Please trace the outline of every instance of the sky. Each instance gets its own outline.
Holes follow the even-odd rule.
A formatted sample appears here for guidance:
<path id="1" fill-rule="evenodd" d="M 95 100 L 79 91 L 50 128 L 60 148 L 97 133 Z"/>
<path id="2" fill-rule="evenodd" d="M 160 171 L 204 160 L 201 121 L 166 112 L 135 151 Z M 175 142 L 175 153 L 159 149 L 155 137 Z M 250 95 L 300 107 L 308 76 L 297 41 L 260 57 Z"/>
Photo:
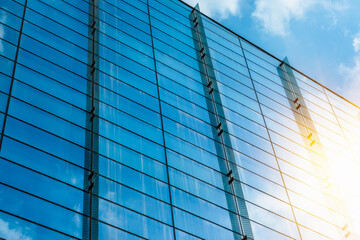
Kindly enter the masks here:
<path id="1" fill-rule="evenodd" d="M 347 99 L 360 106 L 360 0 L 230 0 L 183 0 L 192 6 L 199 2 L 201 11 L 218 21 L 227 27 L 280 59 L 288 57 L 291 65 L 305 74 Z"/>

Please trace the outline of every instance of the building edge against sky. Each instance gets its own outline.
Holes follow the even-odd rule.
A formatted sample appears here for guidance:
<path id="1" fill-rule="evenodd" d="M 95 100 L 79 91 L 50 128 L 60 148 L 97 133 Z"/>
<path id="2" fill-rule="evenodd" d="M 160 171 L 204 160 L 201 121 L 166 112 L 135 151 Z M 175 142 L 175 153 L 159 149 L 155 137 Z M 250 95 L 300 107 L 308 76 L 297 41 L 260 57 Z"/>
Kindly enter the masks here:
<path id="1" fill-rule="evenodd" d="M 360 183 L 357 177 L 360 167 L 360 112 L 359 108 L 290 66 L 287 59 L 279 60 L 201 13 L 198 7 L 193 8 L 178 0 L 2 0 L 0 4 L 0 127 L 0 239 L 150 239 L 297 239 L 305 240 L 316 239 L 360 239 Z"/>

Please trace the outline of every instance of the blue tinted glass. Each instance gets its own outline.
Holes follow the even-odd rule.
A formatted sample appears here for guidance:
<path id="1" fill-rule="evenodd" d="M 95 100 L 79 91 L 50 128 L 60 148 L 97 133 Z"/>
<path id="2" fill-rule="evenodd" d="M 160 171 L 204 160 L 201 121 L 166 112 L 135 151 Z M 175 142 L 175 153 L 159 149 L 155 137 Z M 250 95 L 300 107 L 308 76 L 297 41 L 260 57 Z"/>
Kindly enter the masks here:
<path id="1" fill-rule="evenodd" d="M 32 146 L 49 153 L 69 161 L 81 166 L 83 166 L 84 162 L 85 154 L 85 149 L 71 143 L 65 140 L 59 138 L 51 134 L 41 130 L 35 127 L 15 119 L 11 117 L 7 117 L 7 120 L 4 134 L 11 137 L 19 140 Z"/>
<path id="2" fill-rule="evenodd" d="M 103 197 L 111 201 L 151 217 L 171 225 L 170 205 L 145 195 L 132 189 L 127 187 L 105 179 L 101 177 L 99 183 L 101 187 L 99 192 L 99 196 Z"/>
<path id="3" fill-rule="evenodd" d="M 174 208 L 174 217 L 176 226 L 203 239 L 218 239 L 219 235 L 221 238 L 234 240 L 237 239 L 241 239 L 239 235 L 212 223 L 183 211 L 179 209 Z"/>
<path id="4" fill-rule="evenodd" d="M 15 74 L 15 78 L 36 88 L 55 97 L 59 98 L 65 101 L 86 110 L 86 104 L 87 96 L 84 94 L 76 90 L 65 85 L 61 82 L 56 81 L 48 77 L 22 65 L 18 64 L 16 68 Z M 79 124 L 82 120 L 81 118 L 77 121 Z M 38 90 L 37 93 L 41 94 Z M 69 114 L 70 116 L 71 112 L 70 110 Z M 61 112 L 64 113 L 64 111 Z"/>
<path id="5" fill-rule="evenodd" d="M 27 51 L 19 49 L 18 62 L 36 71 L 62 83 L 80 91 L 86 94 L 87 90 L 86 88 L 87 86 L 87 80 L 84 78 L 72 72 L 54 64 L 44 59 L 34 55 Z"/>
<path id="6" fill-rule="evenodd" d="M 36 90 L 36 89 L 22 83 L 15 81 L 13 86 L 12 95 L 13 96 L 19 99 L 53 114 L 65 119 L 78 125 L 85 127 L 85 116 L 86 118 L 85 112 L 73 106 L 51 96 L 43 92 Z"/>
<path id="7" fill-rule="evenodd" d="M 117 164 L 113 162 L 107 165 L 101 164 L 99 171 L 101 174 L 122 184 L 129 187 L 166 202 L 169 202 L 169 193 L 167 184 L 144 174 L 128 167 L 123 165 Z M 100 158 L 100 162 L 105 163 L 101 157 Z"/>
<path id="8" fill-rule="evenodd" d="M 5 186 L 1 184 L 0 187 L 1 196 L 0 200 L 0 204 L 3 210 L 21 217 L 41 224 L 73 236 L 76 237 L 81 238 L 82 234 L 82 216 L 78 214 L 42 200 L 24 193 Z"/>
<path id="9" fill-rule="evenodd" d="M 346 168 L 359 144 L 358 122 L 360 110 L 298 72 L 292 71 L 278 60 L 179 0 L 107 0 L 103 1 L 75 0 L 46 1 L 42 0 L 1 0 L 0 8 L 0 129 L 4 128 L 0 142 L 0 240 L 88 239 L 92 214 L 92 238 L 100 239 L 219 240 L 227 239 L 240 240 L 246 234 L 248 240 L 341 239 L 349 231 L 349 238 L 357 238 L 357 214 L 352 207 L 340 206 L 347 218 L 342 217 L 336 204 L 351 196 L 357 202 L 357 174 L 344 188 L 331 174 Z"/>
<path id="10" fill-rule="evenodd" d="M 24 6 L 20 4 L 15 1 L 11 0 L 2 0 L 0 4 L 0 8 L 2 8 L 16 15 L 21 17 L 22 15 L 24 10 Z M 6 22 L 6 21 L 7 20 L 3 21 Z"/>
<path id="11" fill-rule="evenodd" d="M 108 147 L 106 150 L 102 150 L 102 154 L 109 158 L 109 159 L 101 157 L 100 160 L 100 166 L 104 166 L 104 170 L 108 166 L 112 165 L 112 168 L 116 168 L 117 164 L 112 162 L 114 161 L 118 163 L 129 167 L 159 179 L 165 182 L 167 178 L 165 166 L 164 164 L 160 162 L 150 158 L 126 147 L 115 143 L 110 141 L 106 141 L 105 139 L 101 138 L 100 144 L 103 140 Z M 108 171 L 104 171 L 103 174 L 109 174 Z M 128 160 L 131 159 L 131 161 Z M 101 162 L 104 161 L 104 163 Z"/>
<path id="12" fill-rule="evenodd" d="M 78 60 L 86 63 L 87 61 L 88 54 L 87 50 L 85 50 L 75 45 L 70 42 L 64 40 L 51 33 L 36 26 L 35 25 L 28 22 L 25 22 L 23 26 L 23 33 L 34 38 L 39 41 L 48 45 L 64 53 L 69 55 L 74 58 L 78 59 Z"/>
<path id="13" fill-rule="evenodd" d="M 0 69 L 0 74 L 2 73 L 7 75 L 10 76 L 12 75 L 14 64 L 14 62 L 2 56 L 0 56 L 0 64 L 2 67 Z"/>
<path id="14" fill-rule="evenodd" d="M 39 150 L 4 136 L 1 152 L 1 156 L 14 162 L 34 170 L 40 172 L 67 183 L 75 186 L 79 188 L 83 188 L 84 178 L 84 170 L 65 161 Z M 21 149 L 21 151 L 17 150 Z"/>
<path id="15" fill-rule="evenodd" d="M 164 151 L 162 146 L 154 142 L 144 138 L 141 136 L 131 132 L 128 130 L 119 127 L 103 120 L 98 121 L 104 127 L 100 130 L 99 134 L 108 138 L 115 142 L 119 143 L 132 149 L 140 152 L 148 156 L 160 161 L 164 161 Z"/>
<path id="16" fill-rule="evenodd" d="M 157 96 L 156 85 L 151 83 L 144 79 L 138 78 L 135 79 L 136 75 L 130 75 L 130 72 L 127 72 L 125 70 L 120 79 L 101 73 L 99 75 L 100 85 L 112 90 L 120 95 L 137 102 L 138 103 L 157 112 L 159 112 L 158 100 L 152 96 Z M 131 76 L 124 76 L 125 72 Z"/>
<path id="17" fill-rule="evenodd" d="M 10 88 L 11 78 L 9 76 L 3 75 L 5 74 L 0 73 L 0 91 L 5 92 L 3 93 L 8 93 Z"/>
<path id="18" fill-rule="evenodd" d="M 142 238 L 127 232 L 119 229 L 113 226 L 105 224 L 106 223 L 99 222 L 98 226 L 99 230 L 98 228 L 99 239 L 113 239 L 111 238 L 118 239 L 137 240 L 144 239 Z"/>
<path id="19" fill-rule="evenodd" d="M 87 76 L 87 66 L 83 63 L 71 57 L 64 54 L 59 51 L 52 48 L 32 38 L 28 37 L 24 34 L 21 39 L 21 47 L 49 61 L 67 69 L 69 69 L 80 76 Z"/>
<path id="20" fill-rule="evenodd" d="M 4 114 L 2 113 L 0 113 L 0 126 L 1 130 L 0 130 L 2 134 L 2 128 L 4 120 Z"/>
<path id="21" fill-rule="evenodd" d="M 0 23 L 0 29 L 2 32 L 2 34 L 0 34 L 0 44 L 2 52 L 3 53 L 4 51 L 8 51 L 4 45 L 7 43 L 5 42 L 6 40 L 8 44 L 10 43 L 16 46 L 18 43 L 19 32 L 11 28 L 4 24 Z"/>
<path id="22" fill-rule="evenodd" d="M 1 182 L 30 193 L 57 203 L 68 208 L 73 209 L 79 212 L 82 212 L 83 204 L 83 192 L 74 188 L 37 173 L 4 160 L 0 158 L 0 180 Z M 37 186 L 41 185 L 41 188 L 37 187 Z M 21 178 L 18 177 L 20 174 Z"/>
<path id="23" fill-rule="evenodd" d="M 0 94 L 0 111 L 4 113 L 5 113 L 6 107 L 7 105 L 8 95 L 1 93 Z"/>
<path id="24" fill-rule="evenodd" d="M 40 26 L 44 29 L 53 33 L 56 35 L 61 37 L 85 49 L 89 48 L 88 47 L 88 39 L 84 36 L 72 30 L 65 26 L 64 26 L 62 21 L 58 20 L 62 18 L 55 19 L 51 19 L 46 17 L 46 15 L 42 15 L 28 8 L 27 8 L 25 17 L 27 21 L 34 23 L 36 25 Z"/>
<path id="25" fill-rule="evenodd" d="M 46 240 L 50 239 L 65 240 L 69 240 L 69 237 L 63 234 L 50 230 L 49 229 L 19 218 L 2 212 L 0 212 L 0 222 L 2 229 L 0 232 L 0 237 L 6 239 L 18 239 L 27 240 L 31 239 Z"/>
<path id="26" fill-rule="evenodd" d="M 53 16 L 56 21 L 60 22 L 67 27 L 87 37 L 88 31 L 87 25 L 77 20 L 71 16 L 63 13 L 66 12 L 66 9 L 62 9 L 60 6 L 57 10 L 56 6 L 52 6 L 52 4 L 47 4 L 38 0 L 31 0 L 33 1 L 29 1 L 27 7 L 32 9 L 44 15 L 45 16 Z"/>
<path id="27" fill-rule="evenodd" d="M 173 233 L 172 229 L 168 226 L 161 223 L 155 220 L 151 219 L 139 214 L 132 211 L 111 203 L 107 201 L 100 199 L 99 202 L 99 219 L 105 222 L 110 223 L 115 226 L 136 234 L 148 239 L 170 240 L 173 239 Z M 137 227 L 141 225 L 141 228 Z"/>
<path id="28" fill-rule="evenodd" d="M 77 144 L 83 146 L 85 145 L 85 130 L 81 128 L 63 120 L 55 116 L 49 114 L 39 109 L 29 105 L 21 101 L 15 99 L 11 99 L 9 109 L 9 115 L 16 116 L 23 121 L 56 135 L 60 137 L 64 138 Z"/>
<path id="29" fill-rule="evenodd" d="M 131 116 L 125 113 L 119 111 L 114 108 L 112 108 L 109 106 L 104 104 L 100 104 L 101 112 L 102 112 L 101 117 L 102 117 L 115 124 L 129 130 L 142 136 L 146 138 L 156 142 L 159 144 L 163 144 L 163 140 L 162 135 L 160 129 L 154 127 L 145 122 Z"/>

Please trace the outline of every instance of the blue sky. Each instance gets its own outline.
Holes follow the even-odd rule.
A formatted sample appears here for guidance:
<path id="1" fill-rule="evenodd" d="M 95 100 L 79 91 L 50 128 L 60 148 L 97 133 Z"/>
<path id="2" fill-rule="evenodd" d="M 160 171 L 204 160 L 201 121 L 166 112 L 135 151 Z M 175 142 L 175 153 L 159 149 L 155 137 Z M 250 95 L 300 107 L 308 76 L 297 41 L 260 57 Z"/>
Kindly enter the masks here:
<path id="1" fill-rule="evenodd" d="M 201 11 L 212 17 L 237 33 L 281 59 L 288 56 L 291 65 L 342 96 L 360 106 L 360 0 L 354 0 L 227 0 L 183 0 L 193 6 L 199 2 Z"/>

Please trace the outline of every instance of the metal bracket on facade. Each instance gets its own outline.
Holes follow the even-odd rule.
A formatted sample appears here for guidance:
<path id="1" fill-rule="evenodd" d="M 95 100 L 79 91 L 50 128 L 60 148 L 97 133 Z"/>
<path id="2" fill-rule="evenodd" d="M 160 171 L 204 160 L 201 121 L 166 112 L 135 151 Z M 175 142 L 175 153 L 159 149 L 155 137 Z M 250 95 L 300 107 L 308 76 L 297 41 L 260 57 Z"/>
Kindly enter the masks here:
<path id="1" fill-rule="evenodd" d="M 231 145 L 231 141 L 230 137 L 227 133 L 227 126 L 226 121 L 221 120 L 221 117 L 224 118 L 225 114 L 216 78 L 215 71 L 212 64 L 212 60 L 206 36 L 201 14 L 197 5 L 192 11 L 190 15 L 190 23 L 193 28 L 193 35 L 194 41 L 197 51 L 197 55 L 200 71 L 204 73 L 202 76 L 203 78 L 204 90 L 208 93 L 211 100 L 208 101 L 209 115 L 213 125 L 215 126 L 214 135 L 220 139 L 221 145 L 217 150 L 220 157 L 219 160 L 222 172 L 226 172 L 227 180 L 224 179 L 224 187 L 232 189 L 232 196 L 227 197 L 228 204 L 236 209 L 237 217 L 232 220 L 233 228 L 236 232 L 252 236 L 252 232 L 246 205 L 243 199 L 243 194 L 240 182 L 234 180 L 240 178 L 235 165 L 230 163 L 235 161 L 235 157 Z M 239 235 L 237 235 L 235 239 L 239 239 Z"/>
<path id="2" fill-rule="evenodd" d="M 329 163 L 318 158 L 316 154 L 314 156 L 314 152 L 320 155 L 325 156 L 324 151 L 321 144 L 320 139 L 316 131 L 315 125 L 312 120 L 310 113 L 307 107 L 300 88 L 295 77 L 294 73 L 291 68 L 286 57 L 277 68 L 281 81 L 286 93 L 290 105 L 294 112 L 294 117 L 298 125 L 300 133 L 303 136 L 305 147 L 308 143 L 311 148 L 308 149 L 310 152 L 309 156 L 312 156 L 312 160 L 326 169 L 330 168 L 328 167 Z M 327 192 L 332 185 L 329 181 L 328 183 L 329 178 L 327 177 L 323 180 L 327 183 L 324 187 L 323 191 Z M 345 235 L 346 239 L 351 234 L 348 230 Z M 318 172 L 319 177 L 324 174 L 323 172 Z M 343 217 L 345 223 L 347 218 Z M 346 224 L 343 231 L 347 228 Z M 293 101 L 289 100 L 291 99 L 296 99 Z M 297 113 L 295 115 L 295 109 Z"/>
<path id="3" fill-rule="evenodd" d="M 214 88 L 210 88 L 209 90 L 209 94 L 212 94 L 214 90 Z"/>
<path id="4" fill-rule="evenodd" d="M 229 185 L 231 185 L 235 179 L 234 177 L 231 177 L 228 182 Z"/>
<path id="5" fill-rule="evenodd" d="M 95 113 L 96 108 L 97 107 L 93 106 L 90 112 L 90 122 L 92 122 L 96 114 Z"/>
<path id="6" fill-rule="evenodd" d="M 87 191 L 90 192 L 91 192 L 94 186 L 96 178 L 97 178 L 97 174 L 93 171 L 89 171 L 89 174 L 88 179 L 89 185 Z"/>
<path id="7" fill-rule="evenodd" d="M 231 185 L 232 183 L 232 182 L 236 179 L 232 176 L 233 172 L 231 168 L 230 170 L 226 175 L 226 176 L 231 179 L 228 180 L 228 184 Z"/>
<path id="8" fill-rule="evenodd" d="M 348 228 L 349 227 L 347 223 L 345 226 L 341 228 L 345 233 L 345 238 L 348 238 L 351 234 L 351 233 Z"/>
<path id="9" fill-rule="evenodd" d="M 89 73 L 90 76 L 94 75 L 96 69 L 94 68 L 96 67 L 90 67 L 91 71 L 90 69 L 90 75 Z"/>

